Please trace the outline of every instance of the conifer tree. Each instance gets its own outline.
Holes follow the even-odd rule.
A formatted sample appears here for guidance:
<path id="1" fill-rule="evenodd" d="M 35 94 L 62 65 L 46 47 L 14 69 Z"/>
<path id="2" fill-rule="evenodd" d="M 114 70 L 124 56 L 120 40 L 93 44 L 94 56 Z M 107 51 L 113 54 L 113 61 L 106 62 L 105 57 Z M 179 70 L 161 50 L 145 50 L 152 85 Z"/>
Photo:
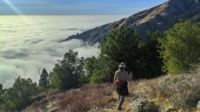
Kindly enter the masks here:
<path id="1" fill-rule="evenodd" d="M 49 83 L 49 81 L 48 77 L 49 77 L 48 73 L 45 68 L 42 70 L 42 74 L 40 75 L 39 86 L 43 88 L 47 88 Z"/>

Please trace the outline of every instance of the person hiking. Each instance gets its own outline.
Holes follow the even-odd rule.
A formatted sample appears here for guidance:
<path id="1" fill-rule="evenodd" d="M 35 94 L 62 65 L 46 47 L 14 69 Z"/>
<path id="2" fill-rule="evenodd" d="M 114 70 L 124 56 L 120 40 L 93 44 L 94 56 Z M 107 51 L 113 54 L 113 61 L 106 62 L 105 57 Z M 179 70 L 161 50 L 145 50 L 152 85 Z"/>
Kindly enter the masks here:
<path id="1" fill-rule="evenodd" d="M 123 62 L 122 62 L 118 65 L 119 69 L 115 72 L 114 79 L 114 84 L 116 88 L 117 92 L 119 96 L 118 97 L 118 105 L 117 109 L 120 110 L 122 110 L 122 106 L 124 101 L 124 97 L 127 96 L 128 96 L 128 93 L 129 95 L 127 84 L 128 86 L 128 81 L 130 81 L 131 77 L 129 77 L 129 74 L 126 70 L 126 64 Z"/>

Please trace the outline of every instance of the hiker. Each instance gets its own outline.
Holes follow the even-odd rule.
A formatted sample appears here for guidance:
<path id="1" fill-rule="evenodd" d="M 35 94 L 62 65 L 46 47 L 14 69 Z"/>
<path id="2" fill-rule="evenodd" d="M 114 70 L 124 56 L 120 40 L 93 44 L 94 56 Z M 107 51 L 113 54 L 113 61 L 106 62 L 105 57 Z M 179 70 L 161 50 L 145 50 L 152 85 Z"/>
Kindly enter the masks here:
<path id="1" fill-rule="evenodd" d="M 123 62 L 118 65 L 119 69 L 115 72 L 114 81 L 115 86 L 118 94 L 119 95 L 118 98 L 118 108 L 116 109 L 121 110 L 122 110 L 122 106 L 124 101 L 124 97 L 127 96 L 128 96 L 128 93 L 129 95 L 127 84 L 128 86 L 128 82 L 131 78 L 129 76 L 128 72 L 126 70 L 126 64 Z"/>

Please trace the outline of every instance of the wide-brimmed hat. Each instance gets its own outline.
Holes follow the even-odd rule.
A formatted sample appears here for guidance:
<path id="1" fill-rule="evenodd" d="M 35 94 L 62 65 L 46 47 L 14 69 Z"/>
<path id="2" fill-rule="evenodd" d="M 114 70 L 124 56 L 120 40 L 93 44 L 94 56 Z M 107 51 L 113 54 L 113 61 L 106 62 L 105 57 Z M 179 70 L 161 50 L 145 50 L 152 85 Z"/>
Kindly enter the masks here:
<path id="1" fill-rule="evenodd" d="M 122 62 L 117 66 L 124 68 L 126 68 L 127 67 L 125 63 L 123 62 Z"/>

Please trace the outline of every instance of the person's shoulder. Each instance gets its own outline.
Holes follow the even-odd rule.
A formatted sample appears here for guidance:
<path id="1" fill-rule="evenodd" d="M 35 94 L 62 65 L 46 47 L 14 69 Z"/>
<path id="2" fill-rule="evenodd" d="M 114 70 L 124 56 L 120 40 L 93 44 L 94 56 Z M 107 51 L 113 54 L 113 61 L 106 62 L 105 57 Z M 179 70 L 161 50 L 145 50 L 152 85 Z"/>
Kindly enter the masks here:
<path id="1" fill-rule="evenodd" d="M 126 74 L 130 74 L 126 71 L 125 72 Z"/>
<path id="2" fill-rule="evenodd" d="M 118 70 L 114 73 L 117 74 L 121 71 L 119 70 Z"/>

